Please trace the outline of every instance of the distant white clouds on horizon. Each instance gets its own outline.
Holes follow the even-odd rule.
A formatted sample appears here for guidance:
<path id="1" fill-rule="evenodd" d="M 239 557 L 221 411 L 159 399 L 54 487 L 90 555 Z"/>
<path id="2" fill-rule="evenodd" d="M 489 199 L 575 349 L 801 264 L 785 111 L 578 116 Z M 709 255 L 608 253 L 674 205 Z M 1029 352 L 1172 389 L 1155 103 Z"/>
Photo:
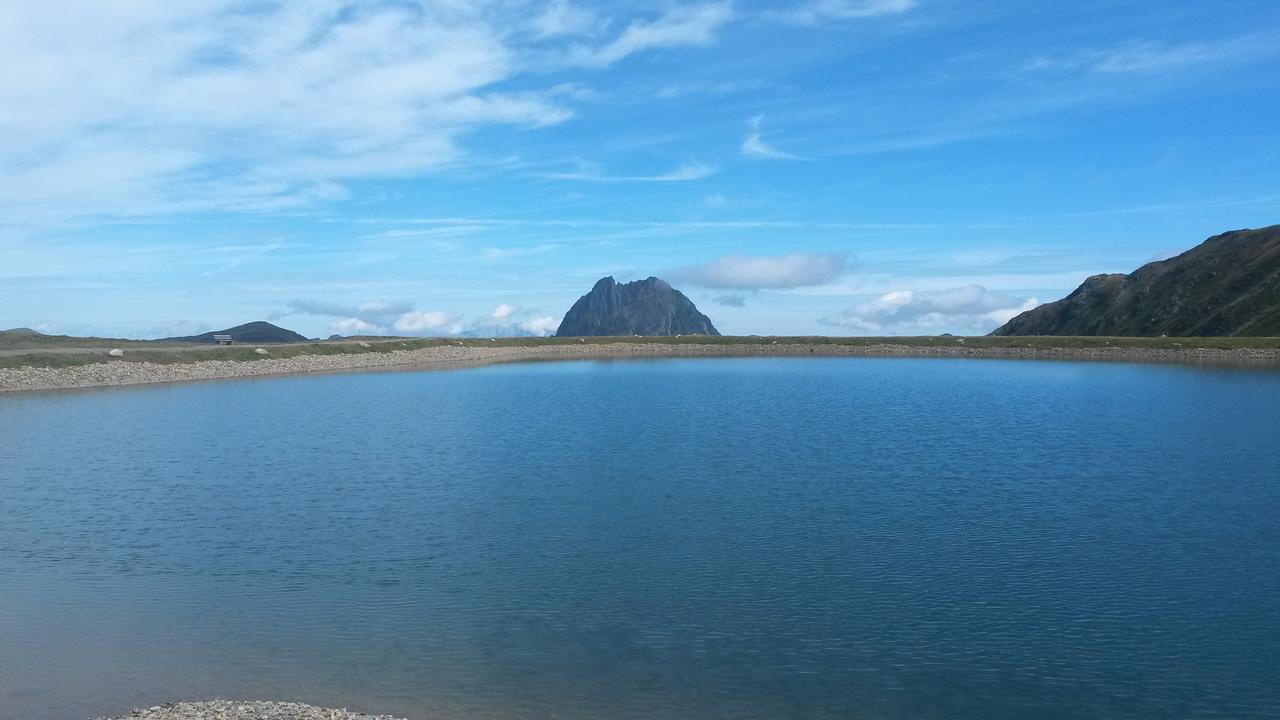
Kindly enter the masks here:
<path id="1" fill-rule="evenodd" d="M 862 332 L 875 333 L 890 330 L 897 332 L 916 330 L 923 332 L 950 330 L 963 334 L 973 331 L 987 332 L 1004 323 L 1019 313 L 1036 307 L 1040 302 L 1034 298 L 1018 299 L 989 290 L 983 286 L 974 284 L 935 292 L 922 293 L 909 290 L 892 291 L 867 302 L 821 319 L 822 323 L 831 326 L 850 328 Z"/>
<path id="2" fill-rule="evenodd" d="M 462 314 L 444 311 L 419 311 L 411 303 L 378 301 L 354 305 L 349 305 L 307 300 L 293 300 L 282 310 L 272 314 L 273 321 L 295 315 L 308 315 L 330 318 L 329 329 L 332 333 L 346 335 L 464 336 L 485 337 L 520 336 L 545 336 L 554 333 L 560 322 L 553 317 L 541 314 L 536 311 L 509 304 L 500 304 L 487 316 L 467 321 Z"/>

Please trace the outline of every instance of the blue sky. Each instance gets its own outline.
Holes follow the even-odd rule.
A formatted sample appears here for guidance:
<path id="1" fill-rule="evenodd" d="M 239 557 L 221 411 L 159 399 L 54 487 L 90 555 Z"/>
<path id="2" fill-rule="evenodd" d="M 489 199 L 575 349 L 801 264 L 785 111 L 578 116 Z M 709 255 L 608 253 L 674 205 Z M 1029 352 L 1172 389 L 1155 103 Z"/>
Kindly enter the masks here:
<path id="1" fill-rule="evenodd" d="M 69 333 L 157 337 L 268 319 L 307 334 L 538 334 L 551 332 L 572 302 L 602 276 L 667 278 L 731 334 L 918 334 L 987 332 L 1021 309 L 1065 295 L 1090 273 L 1123 271 L 1186 250 L 1216 232 L 1276 223 L 1280 213 L 1280 4 L 1273 2 L 961 2 L 957 0 L 795 0 L 791 2 L 302 1 L 298 2 L 12 0 L 0 6 L 0 235 L 0 324 Z"/>

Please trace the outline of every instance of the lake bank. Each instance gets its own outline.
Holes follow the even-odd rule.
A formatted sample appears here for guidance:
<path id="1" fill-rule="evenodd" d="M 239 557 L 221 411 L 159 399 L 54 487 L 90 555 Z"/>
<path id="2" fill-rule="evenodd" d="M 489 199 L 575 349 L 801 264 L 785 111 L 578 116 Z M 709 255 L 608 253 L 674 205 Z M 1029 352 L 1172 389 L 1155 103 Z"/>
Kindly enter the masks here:
<path id="1" fill-rule="evenodd" d="M 669 342 L 653 339 L 566 342 L 485 344 L 477 341 L 432 344 L 421 348 L 394 342 L 350 346 L 367 352 L 296 353 L 285 357 L 272 357 L 270 353 L 297 351 L 289 346 L 274 346 L 256 359 L 203 359 L 211 353 L 191 354 L 185 361 L 120 358 L 109 361 L 62 366 L 56 353 L 42 365 L 0 368 L 0 392 L 55 390 L 255 377 L 277 375 L 386 369 L 437 369 L 494 363 L 553 360 L 708 357 L 941 357 L 1191 363 L 1240 363 L 1280 367 L 1280 347 L 1209 347 L 1184 343 L 1049 344 L 1047 338 L 1009 339 L 994 344 L 986 338 L 941 338 L 922 341 L 861 343 L 779 340 L 733 342 L 722 339 L 699 341 L 689 338 Z M 335 344 L 302 347 L 333 349 Z"/>

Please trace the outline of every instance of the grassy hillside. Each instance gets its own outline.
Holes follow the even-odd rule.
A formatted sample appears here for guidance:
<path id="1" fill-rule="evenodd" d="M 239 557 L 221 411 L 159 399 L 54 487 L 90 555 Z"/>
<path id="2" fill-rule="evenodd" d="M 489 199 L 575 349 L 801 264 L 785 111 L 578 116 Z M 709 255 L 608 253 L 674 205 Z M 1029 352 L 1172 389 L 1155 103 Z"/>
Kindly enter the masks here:
<path id="1" fill-rule="evenodd" d="M 1218 235 L 1175 257 L 1142 266 L 1131 274 L 1097 275 L 1089 278 L 1066 298 L 1023 312 L 995 331 L 993 335 L 1018 336 L 1052 335 L 1197 336 L 1269 336 L 1280 334 L 1280 225 L 1254 230 L 1239 230 Z"/>

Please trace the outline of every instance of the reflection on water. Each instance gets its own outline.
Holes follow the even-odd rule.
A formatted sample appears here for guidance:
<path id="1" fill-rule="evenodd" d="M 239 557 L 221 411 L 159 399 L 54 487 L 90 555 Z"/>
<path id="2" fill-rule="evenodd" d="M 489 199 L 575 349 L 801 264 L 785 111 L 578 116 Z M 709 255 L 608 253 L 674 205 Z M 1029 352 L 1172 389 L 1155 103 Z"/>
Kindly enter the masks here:
<path id="1" fill-rule="evenodd" d="M 1180 367 L 943 359 L 740 359 L 496 366 L 455 372 L 334 375 L 0 398 L 0 719 L 83 718 L 176 699 L 219 697 L 282 698 L 425 718 L 1256 718 L 1280 716 L 1280 443 L 1280 373 Z"/>

